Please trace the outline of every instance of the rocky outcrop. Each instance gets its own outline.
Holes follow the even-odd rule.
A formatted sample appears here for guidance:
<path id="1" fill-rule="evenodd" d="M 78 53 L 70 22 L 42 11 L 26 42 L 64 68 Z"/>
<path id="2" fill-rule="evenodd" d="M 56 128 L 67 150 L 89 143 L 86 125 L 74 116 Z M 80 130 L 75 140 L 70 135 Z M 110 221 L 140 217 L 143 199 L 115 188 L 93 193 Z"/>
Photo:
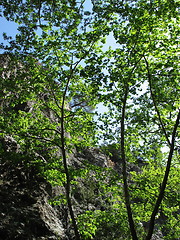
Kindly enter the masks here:
<path id="1" fill-rule="evenodd" d="M 21 163 L 13 163 L 19 160 L 14 158 L 20 156 L 12 154 L 6 154 L 3 159 L 1 157 L 0 170 L 0 240 L 29 239 L 66 239 L 65 235 L 65 231 L 63 225 L 56 212 L 53 208 L 48 202 L 52 195 L 52 186 L 43 178 L 38 175 L 37 171 L 31 167 L 27 168 Z M 14 157 L 13 161 L 8 159 Z"/>
<path id="2" fill-rule="evenodd" d="M 40 173 L 38 167 L 27 163 L 29 156 L 22 153 L 20 147 L 16 142 L 12 136 L 6 136 L 0 138 L 0 147 L 1 151 L 0 160 L 0 240 L 12 240 L 16 239 L 23 240 L 27 239 L 31 240 L 35 239 L 39 240 L 54 239 L 69 240 L 73 239 L 73 233 L 71 224 L 69 221 L 68 210 L 65 204 L 50 204 L 49 200 L 53 203 L 53 199 L 59 199 L 62 194 L 64 194 L 64 188 L 57 186 L 52 186 Z M 90 187 L 82 178 L 74 191 L 73 203 L 76 209 L 75 214 L 76 216 L 86 210 L 101 209 L 102 207 L 102 202 L 96 198 L 96 194 L 94 193 L 97 189 L 95 178 Z M 75 151 L 70 157 L 69 162 L 76 169 L 80 168 L 85 161 L 93 164 L 99 166 L 107 167 L 107 156 L 92 148 L 79 153 Z"/>
<path id="3" fill-rule="evenodd" d="M 67 207 L 63 200 L 65 194 L 63 186 L 53 185 L 48 182 L 46 178 L 39 170 L 38 166 L 29 163 L 29 158 L 33 157 L 22 153 L 16 141 L 10 135 L 0 139 L 0 147 L 1 152 L 0 159 L 0 240 L 46 240 L 50 239 L 69 240 L 74 240 L 74 234 Z M 68 163 L 71 171 L 71 165 L 75 171 L 85 171 L 87 166 L 92 165 L 86 178 L 80 176 L 81 174 L 76 178 L 77 182 L 72 188 L 72 200 L 75 217 L 88 211 L 94 211 L 98 210 L 102 212 L 106 212 L 111 211 L 112 202 L 107 199 L 111 198 L 111 192 L 105 193 L 101 192 L 101 188 L 96 171 L 99 171 L 99 176 L 104 175 L 104 180 L 101 179 L 101 185 L 104 182 L 108 186 L 112 181 L 106 173 L 106 169 L 114 169 L 114 178 L 116 173 L 121 177 L 121 166 L 111 160 L 99 148 L 89 148 L 78 152 L 75 150 L 70 156 Z M 152 239 L 163 239 L 162 233 L 157 227 Z M 100 231 L 95 239 L 110 239 L 109 236 L 105 237 L 103 231 Z M 114 229 L 109 229 L 105 224 L 105 232 L 110 231 L 114 232 Z M 128 166 L 129 170 L 135 170 L 134 166 Z M 144 228 L 147 223 L 142 223 Z M 100 168 L 105 169 L 101 172 Z M 120 184 L 118 187 L 123 188 Z M 120 230 L 119 235 L 122 234 Z"/>

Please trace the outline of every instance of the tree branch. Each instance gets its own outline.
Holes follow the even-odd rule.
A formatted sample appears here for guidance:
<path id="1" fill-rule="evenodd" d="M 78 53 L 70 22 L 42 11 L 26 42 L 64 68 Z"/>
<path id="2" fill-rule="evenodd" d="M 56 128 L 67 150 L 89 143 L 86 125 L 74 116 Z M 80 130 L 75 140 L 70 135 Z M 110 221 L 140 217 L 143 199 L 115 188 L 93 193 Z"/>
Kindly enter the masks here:
<path id="1" fill-rule="evenodd" d="M 133 240 L 138 240 L 135 228 L 135 225 L 133 219 L 132 212 L 130 204 L 130 199 L 128 187 L 127 176 L 126 158 L 125 149 L 125 117 L 126 105 L 129 89 L 129 87 L 127 83 L 125 87 L 125 92 L 123 102 L 122 114 L 121 121 L 121 154 L 123 169 L 123 180 L 124 188 L 125 202 L 128 216 L 128 220 L 132 237 Z"/>
<path id="2" fill-rule="evenodd" d="M 79 233 L 78 228 L 75 217 L 74 212 L 72 207 L 72 203 L 70 195 L 70 178 L 69 171 L 67 163 L 66 151 L 65 146 L 65 136 L 64 117 L 65 103 L 66 93 L 67 93 L 71 78 L 72 78 L 73 74 L 73 73 L 81 59 L 80 59 L 78 63 L 76 64 L 74 68 L 72 68 L 72 64 L 70 70 L 70 74 L 67 80 L 66 86 L 63 94 L 62 103 L 60 110 L 61 110 L 61 117 L 60 121 L 61 125 L 61 135 L 60 133 L 61 139 L 61 148 L 63 160 L 63 164 L 65 172 L 66 178 L 66 182 L 65 186 L 67 203 L 68 203 L 68 207 L 72 221 L 73 226 L 75 234 L 75 238 L 76 240 L 80 240 L 81 238 Z"/>
<path id="3" fill-rule="evenodd" d="M 146 64 L 147 70 L 148 73 L 147 73 L 149 85 L 150 87 L 150 91 L 154 106 L 157 113 L 160 124 L 160 128 L 161 127 L 164 134 L 166 138 L 168 145 L 171 146 L 171 144 L 167 134 L 166 130 L 164 126 L 164 124 L 161 118 L 161 116 L 156 103 L 155 97 L 153 92 L 152 83 L 151 75 L 150 71 L 149 64 L 145 56 L 145 55 L 143 56 Z"/>
<path id="4" fill-rule="evenodd" d="M 175 123 L 172 135 L 172 139 L 170 147 L 170 150 L 166 167 L 166 171 L 165 172 L 164 177 L 160 190 L 159 195 L 158 197 L 153 211 L 151 217 L 149 224 L 149 228 L 148 233 L 146 237 L 146 240 L 150 240 L 153 233 L 154 226 L 155 222 L 155 218 L 158 211 L 163 198 L 167 183 L 170 170 L 171 166 L 171 163 L 173 155 L 175 143 L 175 141 L 177 130 L 179 124 L 180 118 L 180 110 L 179 108 L 179 112 L 177 116 L 176 123 Z"/>

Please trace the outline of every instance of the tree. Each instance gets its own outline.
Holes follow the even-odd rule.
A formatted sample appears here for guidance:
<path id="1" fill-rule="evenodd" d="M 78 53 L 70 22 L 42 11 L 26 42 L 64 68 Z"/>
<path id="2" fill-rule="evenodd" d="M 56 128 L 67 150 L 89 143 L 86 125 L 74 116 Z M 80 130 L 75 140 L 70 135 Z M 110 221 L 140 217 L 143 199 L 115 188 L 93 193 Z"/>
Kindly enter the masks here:
<path id="1" fill-rule="evenodd" d="M 1 103 L 1 122 L 2 134 L 12 134 L 24 150 L 33 151 L 43 144 L 49 153 L 52 171 L 48 168 L 49 164 L 44 164 L 43 168 L 49 175 L 61 172 L 62 181 L 66 191 L 66 199 L 72 221 L 76 239 L 81 239 L 76 217 L 73 211 L 71 196 L 71 179 L 67 156 L 71 153 L 74 146 L 87 147 L 95 144 L 96 130 L 99 124 L 101 132 L 100 138 L 104 137 L 108 143 L 113 143 L 119 151 L 119 164 L 122 164 L 124 198 L 122 200 L 119 180 L 115 173 L 108 172 L 109 176 L 113 183 L 111 187 L 106 186 L 106 180 L 102 180 L 102 194 L 107 194 L 105 188 L 113 192 L 112 200 L 109 200 L 111 216 L 114 220 L 113 224 L 117 227 L 117 223 L 113 216 L 118 205 L 119 219 L 124 219 L 124 208 L 122 202 L 126 204 L 127 216 L 132 239 L 144 238 L 148 240 L 152 237 L 156 217 L 162 204 L 165 204 L 165 190 L 169 188 L 168 179 L 171 169 L 178 172 L 178 168 L 172 168 L 173 155 L 177 147 L 179 118 L 180 118 L 178 94 L 179 90 L 178 75 L 178 3 L 174 1 L 145 1 L 141 0 L 133 1 L 92 1 L 93 11 L 85 11 L 84 1 L 54 1 L 15 1 L 1 1 L 1 12 L 4 17 L 19 24 L 18 33 L 15 39 L 9 38 L 4 32 L 4 38 L 10 42 L 6 45 L 2 45 L 3 50 L 11 57 L 12 66 L 3 70 L 1 85 L 1 97 L 6 100 Z M 98 226 L 102 226 L 109 217 L 102 211 L 98 212 L 88 213 L 92 220 L 90 223 L 86 214 L 87 224 L 93 232 L 82 236 L 90 239 L 98 230 Z M 146 159 L 149 164 L 143 167 L 140 174 L 128 173 L 130 164 L 135 164 L 138 157 Z M 102 114 L 96 126 L 93 117 L 93 110 L 100 101 L 109 108 L 109 112 Z M 164 169 L 164 174 L 158 180 L 158 186 L 151 191 L 146 190 L 150 180 L 154 181 L 153 168 L 158 174 L 159 169 Z M 106 52 L 101 49 L 109 33 L 113 34 L 117 44 L 116 49 L 109 48 Z M 149 222 L 149 230 L 138 237 L 139 225 L 141 221 Z M 55 148 L 61 150 L 62 159 L 57 159 L 51 155 Z M 22 104 L 29 102 L 33 111 L 24 111 Z M 161 153 L 163 147 L 169 148 L 169 155 Z M 20 65 L 10 77 L 9 74 L 14 66 Z M 137 193 L 139 193 L 141 199 L 138 203 L 133 199 L 137 198 Z M 134 182 L 134 188 L 130 183 L 132 178 Z M 151 174 L 146 178 L 147 169 Z M 143 209 L 144 216 L 138 212 Z M 128 232 L 126 224 L 122 226 Z M 149 199 L 143 196 L 146 192 Z M 78 219 L 81 223 L 83 215 Z M 6 107 L 6 102 L 9 108 L 9 113 Z M 99 182 L 101 174 L 97 175 Z M 130 190 L 135 188 L 135 194 Z M 69 102 L 72 109 L 67 106 Z M 119 209 L 123 209 L 121 214 Z"/>
<path id="2" fill-rule="evenodd" d="M 109 83 L 105 90 L 106 94 L 104 98 L 108 105 L 110 105 L 110 116 L 112 119 L 112 109 L 114 112 L 114 116 L 117 120 L 116 126 L 120 125 L 120 134 L 119 138 L 123 168 L 124 192 L 126 205 L 131 233 L 133 239 L 138 239 L 136 233 L 130 205 L 130 199 L 127 178 L 127 162 L 126 157 L 132 159 L 131 153 L 134 147 L 137 151 L 137 146 L 142 144 L 139 142 L 149 143 L 151 138 L 161 146 L 165 145 L 170 147 L 166 169 L 156 204 L 152 213 L 149 225 L 149 230 L 146 239 L 151 239 L 153 231 L 155 218 L 164 195 L 173 154 L 175 141 L 179 122 L 179 101 L 176 96 L 178 95 L 179 88 L 177 84 L 178 80 L 178 63 L 177 40 L 177 36 L 178 26 L 176 21 L 177 17 L 177 5 L 174 1 L 171 7 L 172 11 L 167 11 L 170 1 L 164 1 L 163 4 L 152 2 L 137 1 L 124 3 L 113 1 L 110 3 L 105 1 L 103 5 L 94 2 L 95 11 L 101 17 L 111 13 L 114 17 L 111 23 L 115 39 L 119 45 L 116 50 L 109 50 L 113 60 L 109 62 Z M 146 89 L 144 94 L 140 93 L 143 84 Z M 155 137 L 150 133 L 155 129 Z M 125 129 L 125 121 L 127 125 Z"/>
<path id="3" fill-rule="evenodd" d="M 34 151 L 39 145 L 43 145 L 46 150 L 53 146 L 58 147 L 62 153 L 62 161 L 64 169 L 64 178 L 63 182 L 66 192 L 66 199 L 73 225 L 76 239 L 80 239 L 80 236 L 72 206 L 70 194 L 70 178 L 67 160 L 67 153 L 71 151 L 72 147 L 72 143 L 76 143 L 81 137 L 81 141 L 92 142 L 90 135 L 93 135 L 92 116 L 82 109 L 75 109 L 70 112 L 66 106 L 77 94 L 83 94 L 87 99 L 87 94 L 91 94 L 92 90 L 91 86 L 84 82 L 79 73 L 84 68 L 79 64 L 96 51 L 97 51 L 96 42 L 99 41 L 99 37 L 91 38 L 91 32 L 83 33 L 80 29 L 86 30 L 83 21 L 83 2 L 75 4 L 67 1 L 62 3 L 58 1 L 52 3 L 47 1 L 39 1 L 39 4 L 27 1 L 14 3 L 5 1 L 1 3 L 3 13 L 6 18 L 13 20 L 19 24 L 19 34 L 16 35 L 16 39 L 9 42 L 9 46 L 4 46 L 4 50 L 15 58 L 18 58 L 13 62 L 12 58 L 9 63 L 16 66 L 19 62 L 22 67 L 17 68 L 16 76 L 13 73 L 7 84 L 7 75 L 8 71 L 12 73 L 12 67 L 4 69 L 4 75 L 2 79 L 2 88 L 5 92 L 3 97 L 8 98 L 8 107 L 11 111 L 11 114 L 2 114 L 1 123 L 3 134 L 12 134 L 16 136 L 17 141 L 21 142 L 21 148 Z M 33 111 L 26 114 L 23 109 L 16 107 L 29 101 L 32 102 Z M 88 98 L 89 104 L 94 107 L 96 103 L 92 94 Z M 71 144 L 66 136 L 67 132 L 71 137 Z M 88 140 L 85 133 L 91 129 Z M 50 111 L 48 117 L 46 110 Z M 61 165 L 61 159 L 59 159 L 59 165 Z M 8 110 L 4 108 L 4 113 Z M 4 37 L 8 39 L 5 33 Z M 4 124 L 8 123 L 8 127 Z M 14 6 L 17 11 L 14 11 Z"/>

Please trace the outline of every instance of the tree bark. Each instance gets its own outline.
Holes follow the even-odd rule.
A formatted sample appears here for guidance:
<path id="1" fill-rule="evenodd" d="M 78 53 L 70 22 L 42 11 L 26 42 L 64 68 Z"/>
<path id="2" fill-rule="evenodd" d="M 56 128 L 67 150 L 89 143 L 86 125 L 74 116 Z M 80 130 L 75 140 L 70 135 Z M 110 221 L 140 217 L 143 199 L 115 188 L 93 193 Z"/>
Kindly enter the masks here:
<path id="1" fill-rule="evenodd" d="M 130 199 L 128 186 L 127 177 L 126 157 L 125 150 L 125 117 L 126 105 L 128 94 L 129 88 L 127 84 L 125 87 L 125 93 L 123 101 L 122 113 L 121 122 L 121 154 L 123 169 L 123 180 L 124 190 L 125 202 L 128 216 L 128 220 L 130 228 L 131 234 L 133 240 L 138 240 L 137 234 L 136 232 L 135 225 L 133 219 L 132 212 L 130 204 Z"/>
<path id="2" fill-rule="evenodd" d="M 157 212 L 158 214 L 159 207 L 163 199 L 165 190 L 166 188 L 167 183 L 170 170 L 171 166 L 171 163 L 173 155 L 174 149 L 175 141 L 177 130 L 179 124 L 180 118 L 180 108 L 178 113 L 175 125 L 173 130 L 171 143 L 170 150 L 166 167 L 166 171 L 165 172 L 164 177 L 160 190 L 159 195 L 158 197 L 153 211 L 151 217 L 149 224 L 149 228 L 148 233 L 146 237 L 146 240 L 150 240 L 152 236 L 155 223 L 155 219 Z"/>
<path id="3" fill-rule="evenodd" d="M 66 177 L 65 189 L 66 193 L 66 198 L 70 215 L 71 217 L 75 235 L 75 239 L 77 240 L 81 240 L 80 234 L 78 228 L 76 221 L 76 220 L 72 206 L 72 203 L 70 193 L 70 178 L 69 171 L 67 163 L 66 151 L 65 146 L 65 132 L 64 123 L 65 115 L 64 117 L 65 103 L 66 93 L 67 93 L 70 81 L 72 77 L 74 69 L 75 69 L 78 63 L 77 63 L 73 69 L 72 70 L 72 66 L 70 70 L 70 75 L 67 80 L 66 86 L 64 92 L 62 100 L 61 111 L 61 147 L 63 162 L 64 169 Z"/>

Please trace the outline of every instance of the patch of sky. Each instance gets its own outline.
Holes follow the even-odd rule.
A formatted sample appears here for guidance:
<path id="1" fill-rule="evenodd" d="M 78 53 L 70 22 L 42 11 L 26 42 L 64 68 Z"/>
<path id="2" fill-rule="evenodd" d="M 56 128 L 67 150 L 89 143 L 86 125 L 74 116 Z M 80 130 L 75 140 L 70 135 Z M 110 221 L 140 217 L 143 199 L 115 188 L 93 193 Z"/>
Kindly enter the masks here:
<path id="1" fill-rule="evenodd" d="M 8 46 L 9 46 L 8 41 L 8 37 L 10 37 L 14 38 L 18 32 L 17 28 L 18 28 L 19 25 L 17 23 L 10 21 L 6 20 L 6 18 L 2 17 L 0 19 L 1 32 L 0 33 L 0 44 L 2 44 L 2 43 Z M 0 50 L 1 55 L 4 51 L 1 47 Z M 7 37 L 7 39 L 3 37 L 6 35 Z"/>

